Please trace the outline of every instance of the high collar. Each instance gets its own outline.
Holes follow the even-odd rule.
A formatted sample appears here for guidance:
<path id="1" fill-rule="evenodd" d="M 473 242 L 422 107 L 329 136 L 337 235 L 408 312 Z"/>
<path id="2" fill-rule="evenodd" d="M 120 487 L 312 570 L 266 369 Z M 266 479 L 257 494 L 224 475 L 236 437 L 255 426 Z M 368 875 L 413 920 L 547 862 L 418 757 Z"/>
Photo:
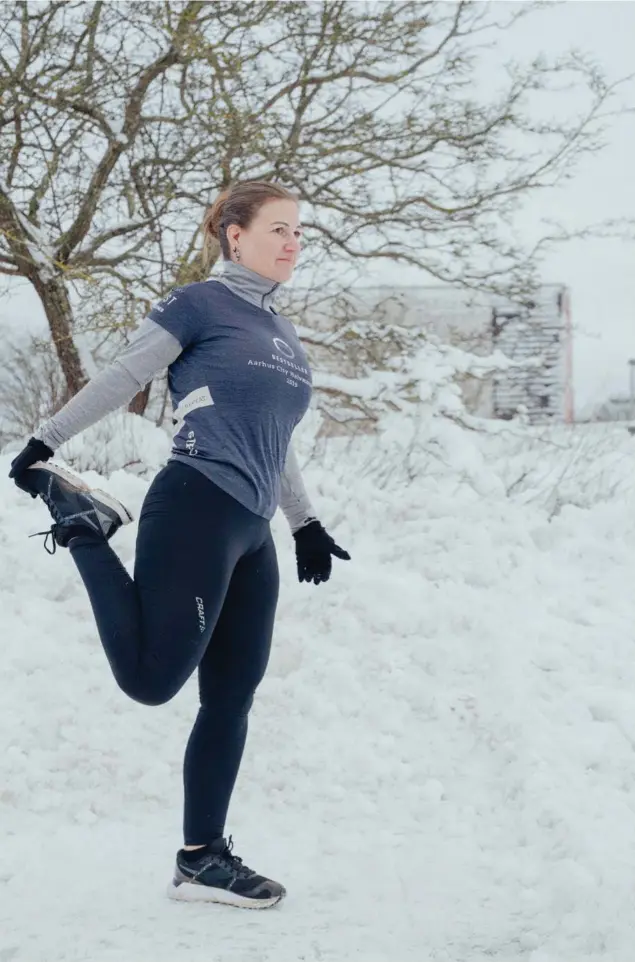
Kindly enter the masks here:
<path id="1" fill-rule="evenodd" d="M 257 273 L 236 262 L 224 259 L 222 272 L 215 279 L 223 283 L 233 292 L 258 307 L 275 313 L 275 297 L 281 282 L 276 282 Z"/>

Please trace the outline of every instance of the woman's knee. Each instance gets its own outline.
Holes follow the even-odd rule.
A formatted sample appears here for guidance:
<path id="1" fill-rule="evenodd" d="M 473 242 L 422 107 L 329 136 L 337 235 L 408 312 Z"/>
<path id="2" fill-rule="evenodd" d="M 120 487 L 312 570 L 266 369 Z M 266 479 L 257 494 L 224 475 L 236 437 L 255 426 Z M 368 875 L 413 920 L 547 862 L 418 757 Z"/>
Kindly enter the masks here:
<path id="1" fill-rule="evenodd" d="M 133 700 L 146 706 L 155 707 L 167 704 L 180 690 L 182 686 L 181 682 L 171 678 L 154 679 L 148 678 L 137 678 L 133 679 L 117 679 L 118 684 L 122 691 Z"/>
<path id="2" fill-rule="evenodd" d="M 223 689 L 220 685 L 213 688 L 201 689 L 200 700 L 201 708 L 225 715 L 239 716 L 248 714 L 253 704 L 255 692 L 253 688 L 247 691 L 227 688 Z"/>

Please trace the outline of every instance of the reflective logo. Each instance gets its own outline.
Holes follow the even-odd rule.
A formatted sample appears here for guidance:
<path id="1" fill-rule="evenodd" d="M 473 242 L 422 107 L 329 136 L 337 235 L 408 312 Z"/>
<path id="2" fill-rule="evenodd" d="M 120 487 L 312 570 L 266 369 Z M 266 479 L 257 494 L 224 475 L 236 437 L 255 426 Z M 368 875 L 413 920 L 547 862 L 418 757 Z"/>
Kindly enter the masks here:
<path id="1" fill-rule="evenodd" d="M 274 338 L 273 342 L 279 352 L 289 359 L 293 359 L 295 356 L 295 354 L 291 347 L 283 340 L 279 338 Z"/>

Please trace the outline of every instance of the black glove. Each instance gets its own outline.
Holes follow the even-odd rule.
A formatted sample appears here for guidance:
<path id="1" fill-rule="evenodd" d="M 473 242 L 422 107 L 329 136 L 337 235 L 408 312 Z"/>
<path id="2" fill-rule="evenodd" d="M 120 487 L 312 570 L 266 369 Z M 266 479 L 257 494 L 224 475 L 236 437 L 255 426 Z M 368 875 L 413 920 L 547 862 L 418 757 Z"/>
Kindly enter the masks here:
<path id="1" fill-rule="evenodd" d="M 9 473 L 9 477 L 14 479 L 16 485 L 21 489 L 29 493 L 34 498 L 38 496 L 24 484 L 24 472 L 33 464 L 38 461 L 47 461 L 53 456 L 54 452 L 42 441 L 31 437 L 27 444 L 11 463 L 11 469 Z"/>
<path id="2" fill-rule="evenodd" d="M 307 581 L 316 584 L 329 580 L 332 568 L 332 555 L 344 560 L 351 560 L 348 552 L 340 548 L 317 520 L 313 520 L 293 534 L 296 544 L 296 556 L 299 582 Z"/>

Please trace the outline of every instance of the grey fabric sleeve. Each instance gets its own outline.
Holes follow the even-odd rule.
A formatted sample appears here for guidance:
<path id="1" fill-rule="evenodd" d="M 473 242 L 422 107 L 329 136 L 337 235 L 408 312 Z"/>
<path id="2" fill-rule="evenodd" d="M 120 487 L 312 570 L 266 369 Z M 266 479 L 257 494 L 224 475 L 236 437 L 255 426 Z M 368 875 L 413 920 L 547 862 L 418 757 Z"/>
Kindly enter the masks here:
<path id="1" fill-rule="evenodd" d="M 291 442 L 288 447 L 286 462 L 281 478 L 279 507 L 283 512 L 293 533 L 298 530 L 311 520 L 315 519 L 316 515 L 305 489 L 295 451 Z"/>
<path id="2" fill-rule="evenodd" d="M 177 338 L 147 317 L 139 326 L 134 338 L 120 355 L 112 363 L 93 378 L 65 405 L 51 418 L 39 426 L 34 435 L 54 450 L 78 434 L 131 400 L 152 378 L 175 360 L 183 350 Z"/>

